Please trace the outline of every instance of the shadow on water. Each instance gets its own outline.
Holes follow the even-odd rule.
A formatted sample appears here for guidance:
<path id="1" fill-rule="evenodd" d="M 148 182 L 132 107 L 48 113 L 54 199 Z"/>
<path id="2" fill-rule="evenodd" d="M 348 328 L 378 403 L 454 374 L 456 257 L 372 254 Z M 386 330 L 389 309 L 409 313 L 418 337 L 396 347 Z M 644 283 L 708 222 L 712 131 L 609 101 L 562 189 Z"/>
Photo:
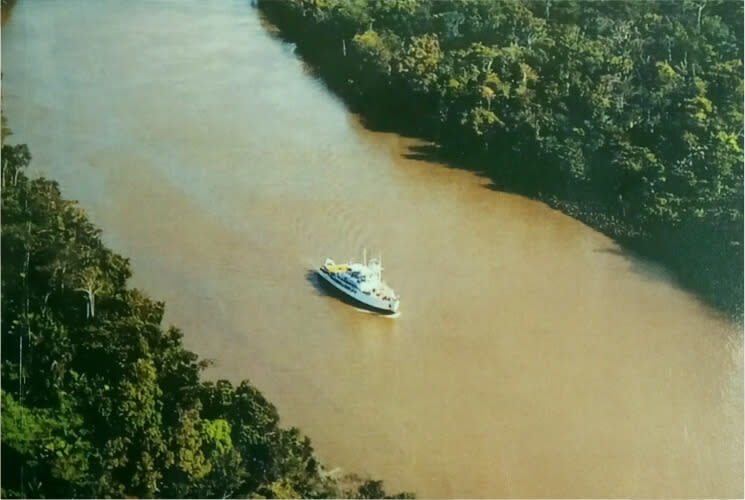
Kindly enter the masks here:
<path id="1" fill-rule="evenodd" d="M 661 264 L 646 258 L 632 250 L 628 249 L 606 247 L 604 248 L 595 249 L 594 252 L 608 254 L 620 257 L 625 262 L 629 264 L 629 269 L 644 280 L 655 282 L 660 282 L 676 289 L 684 290 L 674 273 Z"/>
<path id="2" fill-rule="evenodd" d="M 739 246 L 734 250 L 726 248 L 732 235 L 697 226 L 694 221 L 685 221 L 677 227 L 636 226 L 620 214 L 613 204 L 598 198 L 589 187 L 571 186 L 560 179 L 540 174 L 540 164 L 536 158 L 507 147 L 504 154 L 496 154 L 485 151 L 470 155 L 436 144 L 411 145 L 402 156 L 409 160 L 439 163 L 447 168 L 472 172 L 489 181 L 484 187 L 490 190 L 515 194 L 541 202 L 577 220 L 616 241 L 621 248 L 598 250 L 619 255 L 630 264 L 630 269 L 645 280 L 661 282 L 690 293 L 736 322 L 743 323 L 743 284 L 742 251 Z M 709 242 L 705 246 L 697 242 Z M 737 240 L 742 241 L 741 233 Z"/>
<path id="3" fill-rule="evenodd" d="M 620 237 L 615 239 L 621 247 L 596 249 L 595 252 L 607 253 L 621 257 L 629 265 L 629 269 L 644 280 L 663 283 L 673 288 L 689 293 L 727 319 L 741 325 L 743 324 L 743 287 L 742 272 L 728 272 L 731 267 L 723 258 L 717 258 L 717 253 L 714 249 L 710 255 L 701 255 L 700 251 L 683 248 L 681 244 L 675 245 L 675 251 L 666 248 L 661 244 L 656 244 L 647 240 Z"/>
<path id="4" fill-rule="evenodd" d="M 482 176 L 486 174 L 485 169 L 481 166 L 474 164 L 469 165 L 467 155 L 463 154 L 459 155 L 446 153 L 442 146 L 434 143 L 408 146 L 408 151 L 402 155 L 406 159 L 431 163 L 437 163 L 453 169 L 469 171 Z"/>
<path id="5" fill-rule="evenodd" d="M 473 173 L 486 180 L 484 187 L 493 191 L 515 194 L 531 199 L 543 201 L 546 196 L 567 196 L 568 187 L 560 179 L 541 173 L 537 159 L 507 145 L 498 152 L 461 147 L 449 147 L 435 143 L 410 145 L 407 152 L 402 154 L 405 159 L 439 164 L 451 169 Z"/>
<path id="6" fill-rule="evenodd" d="M 305 273 L 305 277 L 307 282 L 311 285 L 316 292 L 317 295 L 326 296 L 330 296 L 333 288 L 328 285 L 318 276 L 318 272 L 314 269 L 308 269 Z"/>

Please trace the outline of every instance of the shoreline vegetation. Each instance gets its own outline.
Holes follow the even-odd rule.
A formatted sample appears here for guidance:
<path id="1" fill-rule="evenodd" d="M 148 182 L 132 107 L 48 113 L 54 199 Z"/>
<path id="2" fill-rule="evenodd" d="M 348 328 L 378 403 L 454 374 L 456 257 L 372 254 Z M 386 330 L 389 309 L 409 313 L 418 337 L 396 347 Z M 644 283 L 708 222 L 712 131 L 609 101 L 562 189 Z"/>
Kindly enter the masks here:
<path id="1" fill-rule="evenodd" d="M 408 156 L 474 171 L 492 180 L 494 190 L 514 192 L 544 202 L 617 240 L 628 251 L 662 263 L 675 273 L 680 284 L 712 306 L 741 321 L 743 313 L 743 3 L 712 0 L 672 2 L 635 2 L 424 0 L 258 0 L 258 6 L 267 21 L 278 29 L 272 34 L 295 44 L 297 51 L 321 80 L 373 129 L 421 138 L 432 144 L 409 152 Z"/>
<path id="2" fill-rule="evenodd" d="M 412 0 L 259 0 L 259 8 L 325 81 L 369 127 L 424 138 L 433 144 L 410 152 L 413 157 L 475 171 L 493 180 L 495 187 L 541 200 L 618 239 L 626 248 L 667 264 L 685 285 L 715 307 L 742 318 L 743 274 L 743 113 L 743 4 L 725 1 L 637 2 Z M 9 145 L 3 116 L 1 256 L 2 278 L 2 497 L 87 497 L 414 498 L 405 491 L 388 497 L 381 481 L 328 472 L 315 456 L 310 440 L 296 428 L 282 429 L 276 408 L 249 382 L 203 381 L 200 374 L 211 363 L 183 347 L 181 330 L 161 325 L 165 304 L 126 284 L 132 273 L 127 259 L 106 248 L 97 229 L 76 202 L 64 199 L 56 182 L 24 174 L 32 158 L 26 145 Z M 5 21 L 15 0 L 2 0 L 2 16 Z"/>
<path id="3" fill-rule="evenodd" d="M 184 348 L 180 329 L 161 326 L 165 305 L 126 285 L 131 272 L 128 260 L 104 246 L 100 230 L 90 223 L 85 212 L 75 202 L 64 199 L 56 182 L 24 175 L 32 156 L 25 145 L 2 145 L 2 498 L 104 498 L 108 497 L 219 498 L 414 498 L 410 492 L 387 496 L 381 481 L 327 471 L 316 458 L 309 438 L 295 428 L 280 428 L 278 410 L 247 380 L 235 386 L 226 380 L 201 381 L 201 373 L 210 363 Z M 3 139 L 8 134 L 3 122 Z"/>

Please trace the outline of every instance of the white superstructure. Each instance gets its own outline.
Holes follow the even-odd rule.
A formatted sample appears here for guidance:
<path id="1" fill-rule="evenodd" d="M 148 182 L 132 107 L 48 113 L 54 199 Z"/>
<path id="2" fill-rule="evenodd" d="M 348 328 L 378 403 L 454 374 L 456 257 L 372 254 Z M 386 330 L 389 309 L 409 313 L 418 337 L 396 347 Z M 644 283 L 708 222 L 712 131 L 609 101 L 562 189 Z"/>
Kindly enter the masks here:
<path id="1" fill-rule="evenodd" d="M 330 284 L 343 293 L 374 309 L 391 313 L 397 312 L 399 307 L 399 298 L 395 293 L 382 279 L 382 272 L 383 268 L 379 259 L 372 259 L 368 262 L 358 263 L 336 264 L 332 259 L 327 258 L 325 264 L 319 269 L 318 274 Z"/>

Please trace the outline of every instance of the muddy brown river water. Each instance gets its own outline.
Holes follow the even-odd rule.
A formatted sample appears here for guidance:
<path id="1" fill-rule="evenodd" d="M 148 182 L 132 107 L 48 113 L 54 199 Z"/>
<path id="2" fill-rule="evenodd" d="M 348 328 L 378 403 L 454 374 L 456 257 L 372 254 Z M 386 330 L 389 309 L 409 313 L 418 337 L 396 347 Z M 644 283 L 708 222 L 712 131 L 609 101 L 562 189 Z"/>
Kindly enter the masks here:
<path id="1" fill-rule="evenodd" d="M 32 170 L 58 180 L 66 197 L 80 200 L 113 248 L 132 259 L 134 284 L 167 303 L 167 321 L 183 328 L 187 347 L 217 362 L 207 376 L 251 380 L 277 405 L 285 425 L 297 425 L 311 438 L 321 459 L 329 466 L 383 478 L 388 491 L 413 490 L 421 497 L 743 497 L 743 329 L 682 290 L 662 267 L 628 256 L 616 243 L 575 220 L 532 200 L 493 190 L 473 174 L 405 157 L 415 140 L 367 130 L 304 67 L 290 46 L 271 37 L 247 1 L 19 1 L 2 31 L 3 106 L 14 134 L 9 141 L 28 143 L 34 158 Z M 338 260 L 361 256 L 364 246 L 371 257 L 381 251 L 387 280 L 401 296 L 401 316 L 393 319 L 363 313 L 320 291 L 311 272 L 327 255 Z"/>

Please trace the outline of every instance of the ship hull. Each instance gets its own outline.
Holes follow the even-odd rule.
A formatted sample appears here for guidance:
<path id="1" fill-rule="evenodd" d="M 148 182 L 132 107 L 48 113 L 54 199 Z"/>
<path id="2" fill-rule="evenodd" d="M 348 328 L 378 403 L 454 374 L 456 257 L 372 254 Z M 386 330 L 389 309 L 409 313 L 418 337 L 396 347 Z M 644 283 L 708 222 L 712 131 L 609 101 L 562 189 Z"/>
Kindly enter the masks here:
<path id="1" fill-rule="evenodd" d="M 384 314 L 392 314 L 398 312 L 398 304 L 393 305 L 386 301 L 381 300 L 375 297 L 353 289 L 350 286 L 336 280 L 324 269 L 320 269 L 317 273 L 323 280 L 327 284 L 332 287 L 346 298 L 350 299 L 355 303 L 373 311 Z"/>

